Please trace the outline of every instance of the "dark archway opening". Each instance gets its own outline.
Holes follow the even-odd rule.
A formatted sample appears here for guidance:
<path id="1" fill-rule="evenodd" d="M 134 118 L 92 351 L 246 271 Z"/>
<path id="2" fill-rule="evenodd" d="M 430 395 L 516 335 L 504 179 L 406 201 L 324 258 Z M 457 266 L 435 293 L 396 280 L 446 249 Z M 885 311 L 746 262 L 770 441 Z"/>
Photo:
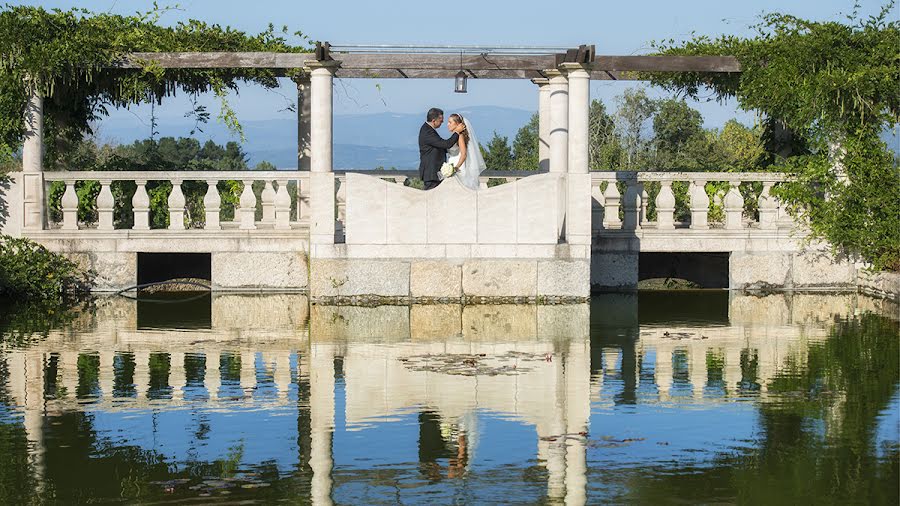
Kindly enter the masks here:
<path id="1" fill-rule="evenodd" d="M 139 285 L 154 283 L 176 279 L 199 279 L 211 282 L 211 253 L 138 253 L 137 264 L 137 280 Z"/>
<path id="2" fill-rule="evenodd" d="M 686 287 L 727 289 L 729 285 L 729 253 L 661 253 L 657 252 L 645 253 L 641 252 L 639 256 L 639 287 L 647 286 L 657 288 Z M 689 282 L 678 285 L 671 280 L 683 280 Z M 655 284 L 645 283 L 651 280 L 655 281 Z"/>

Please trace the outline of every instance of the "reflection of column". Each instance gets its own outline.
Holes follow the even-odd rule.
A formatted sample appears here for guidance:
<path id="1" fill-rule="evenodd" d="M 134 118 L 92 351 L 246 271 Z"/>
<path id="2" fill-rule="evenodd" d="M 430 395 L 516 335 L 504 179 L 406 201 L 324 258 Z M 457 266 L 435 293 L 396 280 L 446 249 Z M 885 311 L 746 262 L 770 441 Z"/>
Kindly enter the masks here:
<path id="1" fill-rule="evenodd" d="M 663 401 L 668 400 L 671 386 L 673 373 L 672 366 L 672 350 L 666 346 L 665 349 L 661 343 L 657 343 L 656 348 L 656 360 L 655 377 L 658 389 L 659 400 Z"/>
<path id="2" fill-rule="evenodd" d="M 59 353 L 58 368 L 58 374 L 60 378 L 60 383 L 65 391 L 66 398 L 73 400 L 76 398 L 78 385 L 78 370 L 77 366 L 78 358 L 78 353 L 73 351 L 63 351 Z"/>
<path id="3" fill-rule="evenodd" d="M 603 356 L 604 375 L 611 375 L 615 373 L 618 368 L 619 360 L 619 349 L 615 348 L 603 348 L 602 352 Z"/>
<path id="4" fill-rule="evenodd" d="M 276 352 L 275 363 L 274 382 L 278 392 L 279 399 L 286 400 L 288 396 L 291 381 L 290 350 L 280 350 Z"/>
<path id="5" fill-rule="evenodd" d="M 695 399 L 699 399 L 703 397 L 703 393 L 706 385 L 708 375 L 707 371 L 706 354 L 706 346 L 692 342 L 689 349 L 689 356 L 690 378 L 693 390 L 693 395 Z"/>
<path id="6" fill-rule="evenodd" d="M 566 381 L 567 433 L 573 435 L 587 433 L 590 410 L 590 392 L 589 388 L 590 366 L 590 344 L 588 340 L 580 340 L 571 342 L 566 360 Z M 566 490 L 565 503 L 582 505 L 586 503 L 586 437 L 576 436 L 566 441 Z"/>
<path id="7" fill-rule="evenodd" d="M 240 353 L 241 358 L 240 381 L 241 386 L 244 392 L 245 397 L 252 397 L 254 391 L 256 387 L 257 376 L 256 375 L 256 355 L 254 351 L 245 350 Z"/>
<path id="8" fill-rule="evenodd" d="M 171 352 L 170 357 L 170 363 L 169 384 L 171 388 L 173 400 L 182 400 L 184 395 L 184 389 L 186 385 L 185 362 L 185 354 L 182 352 Z"/>
<path id="9" fill-rule="evenodd" d="M 25 392 L 23 409 L 24 413 L 24 426 L 28 443 L 30 464 L 35 473 L 37 482 L 41 485 L 44 472 L 44 454 L 43 431 L 44 401 L 43 393 L 45 381 L 44 358 L 42 352 L 28 349 L 25 353 Z"/>
<path id="10" fill-rule="evenodd" d="M 310 419 L 311 445 L 309 465 L 313 473 L 311 488 L 311 497 L 313 504 L 327 505 L 331 504 L 332 481 L 331 474 L 333 463 L 331 438 L 334 424 L 335 396 L 334 359 L 334 347 L 328 344 L 313 344 L 310 350 L 309 368 L 310 386 Z"/>
<path id="11" fill-rule="evenodd" d="M 729 343 L 726 348 L 725 353 L 725 364 L 723 372 L 723 381 L 725 385 L 726 392 L 732 393 L 736 391 L 738 387 L 738 383 L 742 380 L 742 376 L 740 360 L 742 348 L 736 343 Z"/>
<path id="12" fill-rule="evenodd" d="M 758 361 L 758 382 L 760 385 L 760 394 L 767 393 L 769 381 L 774 377 L 778 361 L 776 343 L 775 339 L 765 338 L 757 345 Z"/>
<path id="13" fill-rule="evenodd" d="M 146 399 L 149 387 L 150 377 L 149 362 L 150 352 L 146 350 L 134 351 L 134 360 L 135 364 L 134 373 L 134 383 L 137 399 Z"/>
<path id="14" fill-rule="evenodd" d="M 220 361 L 220 354 L 219 350 L 207 350 L 205 353 L 205 371 L 204 384 L 207 390 L 208 397 L 210 401 L 214 401 L 218 399 L 218 394 L 221 384 Z"/>
<path id="15" fill-rule="evenodd" d="M 115 379 L 115 371 L 114 367 L 115 351 L 109 348 L 104 348 L 99 351 L 99 368 L 98 372 L 100 395 L 109 402 L 114 396 L 113 390 Z"/>
<path id="16" fill-rule="evenodd" d="M 564 354 L 556 354 L 559 358 L 553 361 L 554 379 L 553 402 L 551 422 L 549 429 L 549 434 L 538 434 L 542 437 L 552 437 L 557 439 L 552 441 L 538 441 L 545 444 L 543 451 L 548 473 L 548 480 L 547 493 L 549 498 L 559 500 L 565 497 L 566 452 L 565 448 L 566 418 L 566 384 Z"/>

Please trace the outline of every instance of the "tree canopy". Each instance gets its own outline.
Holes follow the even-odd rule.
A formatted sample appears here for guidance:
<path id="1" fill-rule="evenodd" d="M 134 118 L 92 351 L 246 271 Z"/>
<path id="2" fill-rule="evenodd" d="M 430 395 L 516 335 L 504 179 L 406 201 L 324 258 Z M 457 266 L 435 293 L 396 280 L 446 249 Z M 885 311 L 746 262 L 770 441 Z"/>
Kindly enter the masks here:
<path id="1" fill-rule="evenodd" d="M 896 224 L 900 211 L 900 175 L 897 158 L 879 136 L 900 122 L 900 21 L 889 16 L 895 4 L 891 1 L 876 15 L 862 20 L 854 11 L 844 23 L 833 21 L 815 22 L 780 13 L 766 15 L 756 27 L 755 37 L 724 36 L 714 39 L 700 35 L 682 44 L 670 41 L 656 45 L 662 55 L 734 55 L 741 62 L 741 74 L 667 73 L 648 74 L 653 83 L 687 96 L 698 97 L 701 90 L 711 89 L 718 99 L 735 98 L 742 109 L 760 112 L 765 118 L 766 144 L 777 156 L 775 168 L 795 175 L 794 181 L 781 186 L 776 193 L 787 202 L 794 215 L 808 223 L 813 237 L 826 239 L 840 252 L 859 256 L 876 268 L 900 269 L 900 227 Z"/>
<path id="2" fill-rule="evenodd" d="M 0 8 L 0 158 L 16 151 L 23 141 L 24 129 L 23 116 L 28 95 L 35 89 L 45 97 L 45 121 L 48 161 L 51 166 L 58 152 L 91 131 L 90 122 L 107 114 L 107 108 L 159 101 L 180 91 L 192 95 L 212 91 L 219 97 L 222 105 L 219 118 L 235 130 L 241 129 L 225 98 L 241 82 L 249 82 L 270 88 L 278 86 L 272 71 L 256 69 L 162 69 L 152 61 L 142 62 L 139 69 L 111 68 L 131 52 L 206 51 L 257 51 L 304 52 L 309 50 L 305 38 L 300 32 L 288 33 L 287 26 L 278 31 L 271 25 L 261 33 L 253 34 L 196 20 L 182 21 L 171 27 L 161 26 L 159 22 L 166 9 L 155 8 L 149 12 L 126 16 L 104 13 L 93 13 L 84 9 L 50 10 L 38 7 L 8 5 Z M 295 45 L 288 41 L 291 36 L 301 42 Z M 206 119 L 201 110 L 197 118 Z"/>

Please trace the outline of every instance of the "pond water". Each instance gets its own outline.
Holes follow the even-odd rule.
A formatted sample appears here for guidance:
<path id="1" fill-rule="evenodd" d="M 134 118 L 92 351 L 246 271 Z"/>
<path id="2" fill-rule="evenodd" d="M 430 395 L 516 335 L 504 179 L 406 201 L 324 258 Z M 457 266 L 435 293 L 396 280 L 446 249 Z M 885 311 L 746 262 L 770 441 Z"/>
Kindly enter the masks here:
<path id="1" fill-rule="evenodd" d="M 107 502 L 286 502 L 323 504 L 746 503 L 897 503 L 900 478 L 900 343 L 897 320 L 876 301 L 857 295 L 743 295 L 720 290 L 601 295 L 588 304 L 556 306 L 424 306 L 340 307 L 310 305 L 303 295 L 180 295 L 137 301 L 120 297 L 100 298 L 84 308 L 62 313 L 24 307 L 0 309 L 0 504 Z"/>

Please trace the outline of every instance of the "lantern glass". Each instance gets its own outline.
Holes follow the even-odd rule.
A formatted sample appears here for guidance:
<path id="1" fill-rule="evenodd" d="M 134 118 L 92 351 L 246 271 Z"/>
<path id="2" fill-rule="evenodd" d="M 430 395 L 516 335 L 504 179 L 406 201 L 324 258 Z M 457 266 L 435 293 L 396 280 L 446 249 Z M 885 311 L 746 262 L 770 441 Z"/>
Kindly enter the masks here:
<path id="1" fill-rule="evenodd" d="M 456 74 L 455 81 L 455 87 L 454 91 L 457 93 L 467 93 L 467 78 L 465 73 L 461 70 Z"/>

